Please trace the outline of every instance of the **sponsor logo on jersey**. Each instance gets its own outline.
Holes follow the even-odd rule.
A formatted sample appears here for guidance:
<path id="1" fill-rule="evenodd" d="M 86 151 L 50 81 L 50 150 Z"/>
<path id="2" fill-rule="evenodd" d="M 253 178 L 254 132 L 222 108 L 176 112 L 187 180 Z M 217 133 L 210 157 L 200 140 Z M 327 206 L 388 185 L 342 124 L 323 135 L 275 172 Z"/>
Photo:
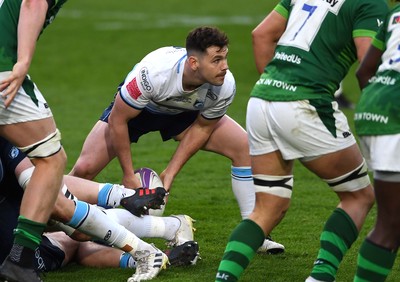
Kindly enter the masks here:
<path id="1" fill-rule="evenodd" d="M 338 0 L 323 0 L 326 2 L 329 4 L 330 4 L 331 7 L 333 7 L 340 1 Z"/>
<path id="2" fill-rule="evenodd" d="M 301 64 L 301 58 L 294 54 L 289 55 L 283 52 L 276 52 L 274 59 L 290 62 L 290 63 Z"/>
<path id="3" fill-rule="evenodd" d="M 166 99 L 166 101 L 170 101 L 184 103 L 188 103 L 188 104 L 192 103 L 192 99 L 190 97 L 186 97 L 183 96 L 179 97 L 171 97 Z"/>
<path id="4" fill-rule="evenodd" d="M 196 100 L 193 105 L 194 108 L 199 109 L 203 108 L 204 106 L 204 102 L 199 100 Z"/>
<path id="5" fill-rule="evenodd" d="M 380 114 L 366 112 L 362 112 L 360 113 L 355 113 L 354 118 L 354 120 L 360 120 L 371 121 L 386 124 L 389 122 L 389 118 L 388 116 L 384 116 Z"/>
<path id="6" fill-rule="evenodd" d="M 297 90 L 297 86 L 292 85 L 285 82 L 273 79 L 265 78 L 260 78 L 256 83 L 257 85 L 261 85 L 262 84 L 275 87 L 294 92 Z"/>
<path id="7" fill-rule="evenodd" d="M 388 27 L 388 31 L 391 32 L 394 28 L 398 27 L 397 26 L 400 22 L 400 14 L 399 12 L 395 12 L 397 13 L 392 14 L 390 19 Z"/>
<path id="8" fill-rule="evenodd" d="M 9 157 L 12 159 L 15 159 L 19 154 L 19 149 L 13 146 L 10 151 L 9 153 Z"/>
<path id="9" fill-rule="evenodd" d="M 208 98 L 211 100 L 216 101 L 218 99 L 218 95 L 214 93 L 213 93 L 211 89 L 208 89 L 206 96 Z"/>
<path id="10" fill-rule="evenodd" d="M 39 270 L 46 271 L 46 268 L 43 257 L 41 256 L 39 248 L 38 247 L 35 251 L 35 258 L 37 262 L 37 269 Z"/>
<path id="11" fill-rule="evenodd" d="M 149 73 L 147 68 L 145 67 L 140 70 L 140 82 L 143 88 L 146 92 L 151 93 L 153 91 L 153 87 L 150 81 L 149 77 Z"/>
<path id="12" fill-rule="evenodd" d="M 127 90 L 129 94 L 133 99 L 137 100 L 140 95 L 142 95 L 142 94 L 137 84 L 136 77 L 134 79 L 130 81 L 126 87 Z"/>
<path id="13" fill-rule="evenodd" d="M 369 79 L 369 83 L 380 83 L 384 85 L 395 85 L 396 81 L 396 79 L 389 76 L 374 76 Z M 394 62 L 389 61 L 389 64 L 391 64 Z"/>
<path id="14" fill-rule="evenodd" d="M 400 23 L 400 15 L 396 15 L 393 17 L 392 24 L 396 24 Z"/>

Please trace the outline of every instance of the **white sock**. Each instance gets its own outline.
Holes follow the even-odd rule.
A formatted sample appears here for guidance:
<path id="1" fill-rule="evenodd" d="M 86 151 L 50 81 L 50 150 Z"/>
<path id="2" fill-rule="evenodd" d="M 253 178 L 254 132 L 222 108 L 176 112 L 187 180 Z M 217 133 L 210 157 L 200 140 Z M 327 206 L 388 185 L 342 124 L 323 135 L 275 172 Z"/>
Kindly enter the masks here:
<path id="1" fill-rule="evenodd" d="M 248 217 L 253 210 L 255 205 L 255 191 L 251 169 L 250 167 L 233 167 L 233 165 L 231 169 L 232 185 L 232 189 L 239 206 L 240 211 L 242 219 L 248 218 Z"/>
<path id="2" fill-rule="evenodd" d="M 134 195 L 135 194 L 135 190 L 126 188 L 122 185 L 106 183 L 104 184 L 99 184 L 98 202 L 97 204 L 102 207 L 107 208 L 113 207 L 112 208 L 120 206 L 120 202 L 122 198 Z"/>
<path id="3" fill-rule="evenodd" d="M 154 247 L 138 238 L 136 235 L 129 231 L 123 226 L 119 224 L 108 216 L 95 205 L 90 205 L 81 201 L 77 201 L 75 212 L 70 222 L 66 223 L 70 226 L 84 233 L 104 241 L 109 244 L 117 247 L 124 251 L 133 254 L 139 250 L 154 250 Z"/>
<path id="4" fill-rule="evenodd" d="M 124 209 L 110 209 L 105 211 L 110 217 L 120 224 L 124 226 L 130 231 L 140 238 L 162 238 L 166 240 L 170 240 L 174 237 L 176 232 L 180 226 L 180 221 L 178 218 L 170 216 L 171 217 L 160 217 L 156 216 L 146 215 L 142 217 L 137 217 L 132 214 L 128 211 Z"/>

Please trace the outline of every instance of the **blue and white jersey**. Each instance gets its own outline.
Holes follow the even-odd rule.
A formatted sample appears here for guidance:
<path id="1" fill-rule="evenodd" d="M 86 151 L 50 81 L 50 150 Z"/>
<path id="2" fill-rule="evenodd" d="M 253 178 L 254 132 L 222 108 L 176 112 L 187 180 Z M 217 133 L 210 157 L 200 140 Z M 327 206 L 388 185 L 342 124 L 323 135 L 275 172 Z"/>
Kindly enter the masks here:
<path id="1" fill-rule="evenodd" d="M 221 86 L 217 86 L 206 83 L 192 91 L 184 91 L 182 84 L 184 66 L 187 56 L 186 48 L 174 47 L 162 47 L 150 53 L 141 60 L 126 77 L 124 82 L 120 89 L 122 99 L 129 105 L 137 109 L 145 109 L 157 114 L 168 114 L 172 115 L 187 111 L 199 111 L 204 118 L 211 119 L 220 118 L 225 114 L 235 95 L 236 91 L 235 81 L 232 73 L 228 70 L 225 77 L 224 82 Z"/>

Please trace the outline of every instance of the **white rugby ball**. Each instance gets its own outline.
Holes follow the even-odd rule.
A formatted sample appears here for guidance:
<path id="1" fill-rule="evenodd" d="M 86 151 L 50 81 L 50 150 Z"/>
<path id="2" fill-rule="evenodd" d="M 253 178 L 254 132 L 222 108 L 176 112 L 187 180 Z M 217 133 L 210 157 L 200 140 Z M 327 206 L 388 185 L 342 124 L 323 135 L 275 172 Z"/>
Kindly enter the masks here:
<path id="1" fill-rule="evenodd" d="M 134 170 L 135 176 L 140 180 L 142 187 L 147 188 L 153 189 L 159 187 L 163 187 L 163 184 L 158 174 L 153 170 L 150 168 L 145 167 Z M 162 205 L 160 209 L 149 209 L 149 215 L 158 216 L 162 216 L 164 212 L 165 208 L 165 205 Z M 163 200 L 166 201 L 166 198 Z"/>

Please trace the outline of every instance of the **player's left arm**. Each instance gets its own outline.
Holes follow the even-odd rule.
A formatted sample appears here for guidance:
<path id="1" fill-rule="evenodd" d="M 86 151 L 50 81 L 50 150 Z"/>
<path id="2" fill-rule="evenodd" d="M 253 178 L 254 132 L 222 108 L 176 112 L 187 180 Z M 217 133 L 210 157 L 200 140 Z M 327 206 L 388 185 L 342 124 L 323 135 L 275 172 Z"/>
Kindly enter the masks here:
<path id="1" fill-rule="evenodd" d="M 372 44 L 369 48 L 360 65 L 356 72 L 356 76 L 358 80 L 360 89 L 362 89 L 367 85 L 369 80 L 375 73 L 381 61 L 381 57 L 383 53 L 383 51 L 377 48 L 373 45 Z"/>
<path id="2" fill-rule="evenodd" d="M 164 187 L 168 192 L 171 187 L 172 183 L 175 177 L 179 172 L 187 161 L 206 144 L 206 143 L 213 131 L 220 118 L 214 119 L 207 119 L 205 118 L 200 114 L 194 122 L 184 134 L 172 158 L 164 171 L 160 175 L 163 181 Z"/>

